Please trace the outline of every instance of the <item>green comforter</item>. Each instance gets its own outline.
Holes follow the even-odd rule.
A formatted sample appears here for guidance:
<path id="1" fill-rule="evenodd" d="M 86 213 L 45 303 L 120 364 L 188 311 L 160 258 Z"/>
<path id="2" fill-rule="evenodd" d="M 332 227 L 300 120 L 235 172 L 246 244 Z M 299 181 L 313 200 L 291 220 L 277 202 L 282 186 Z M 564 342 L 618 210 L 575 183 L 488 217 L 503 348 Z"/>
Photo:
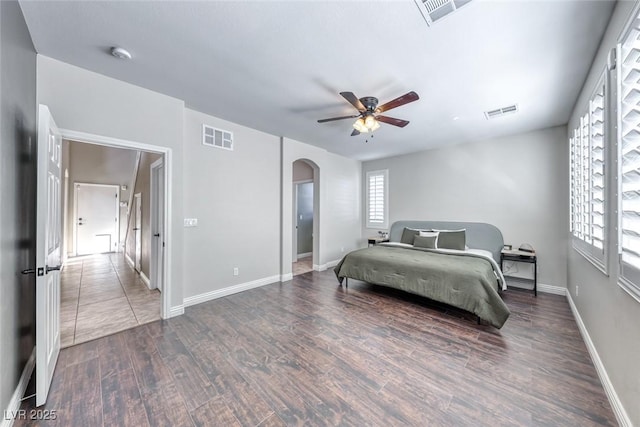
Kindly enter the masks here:
<path id="1" fill-rule="evenodd" d="M 340 283 L 345 277 L 393 288 L 422 296 L 460 308 L 475 314 L 497 328 L 501 328 L 511 312 L 498 294 L 498 282 L 493 264 L 489 260 L 476 257 L 429 251 L 424 251 L 403 247 L 378 245 L 373 247 L 357 250 L 346 255 L 334 269 Z"/>

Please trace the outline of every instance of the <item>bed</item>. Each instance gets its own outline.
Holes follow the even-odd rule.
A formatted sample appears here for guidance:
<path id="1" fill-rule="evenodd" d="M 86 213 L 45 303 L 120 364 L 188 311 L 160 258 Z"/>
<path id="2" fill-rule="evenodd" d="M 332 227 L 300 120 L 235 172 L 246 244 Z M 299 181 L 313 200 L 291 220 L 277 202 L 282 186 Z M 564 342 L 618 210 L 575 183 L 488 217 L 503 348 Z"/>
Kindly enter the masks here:
<path id="1" fill-rule="evenodd" d="M 501 328 L 509 316 L 510 312 L 500 295 L 500 291 L 506 289 L 504 279 L 498 265 L 500 254 L 504 244 L 501 232 L 494 226 L 487 223 L 431 221 L 398 221 L 392 225 L 389 236 L 389 242 L 353 251 L 346 255 L 334 269 L 336 276 L 341 284 L 349 278 L 396 289 L 422 296 L 468 311 L 497 328 Z M 430 236 L 429 230 L 464 230 L 464 244 L 456 249 L 446 249 L 434 248 L 420 244 L 415 240 L 417 246 L 410 245 L 411 234 L 420 235 L 417 230 L 424 230 L 423 235 Z M 440 240 L 446 234 L 440 234 Z"/>

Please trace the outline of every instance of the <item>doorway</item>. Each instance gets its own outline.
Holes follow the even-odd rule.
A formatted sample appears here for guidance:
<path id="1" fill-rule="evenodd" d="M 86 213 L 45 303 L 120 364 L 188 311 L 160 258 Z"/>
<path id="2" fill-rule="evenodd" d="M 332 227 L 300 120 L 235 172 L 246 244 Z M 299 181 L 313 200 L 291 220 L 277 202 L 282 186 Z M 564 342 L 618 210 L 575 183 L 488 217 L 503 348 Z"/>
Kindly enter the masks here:
<path id="1" fill-rule="evenodd" d="M 151 165 L 158 163 L 164 166 L 154 179 L 162 182 L 162 196 L 155 205 L 156 214 L 160 210 L 163 223 L 167 210 L 165 194 L 166 182 L 165 166 L 167 159 L 166 153 L 157 153 L 131 148 L 84 141 L 80 138 L 64 139 L 68 147 L 63 154 L 63 161 L 70 176 L 68 189 L 72 196 L 68 226 L 74 231 L 68 234 L 70 252 L 61 275 L 61 297 L 60 301 L 61 327 L 61 346 L 66 347 L 84 342 L 143 324 L 161 319 L 165 296 L 156 285 L 152 287 L 149 277 L 154 276 L 157 283 L 166 283 L 164 257 L 161 265 L 150 259 L 153 243 L 150 231 Z M 161 244 L 164 248 L 167 233 L 163 230 Z M 92 184 L 95 182 L 112 182 L 116 185 Z"/>
<path id="2" fill-rule="evenodd" d="M 313 268 L 314 226 L 314 170 L 308 163 L 303 160 L 297 160 L 293 165 L 293 236 L 292 247 L 293 251 L 292 256 L 292 272 L 294 276 L 310 272 Z"/>

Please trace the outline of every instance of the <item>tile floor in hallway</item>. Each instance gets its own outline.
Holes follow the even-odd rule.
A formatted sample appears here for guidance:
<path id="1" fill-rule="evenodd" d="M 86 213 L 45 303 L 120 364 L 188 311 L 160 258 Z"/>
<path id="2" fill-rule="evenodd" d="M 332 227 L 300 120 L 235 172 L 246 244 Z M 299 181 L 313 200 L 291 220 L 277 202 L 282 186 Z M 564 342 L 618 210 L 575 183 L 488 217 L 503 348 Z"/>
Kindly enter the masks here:
<path id="1" fill-rule="evenodd" d="M 61 274 L 61 346 L 66 347 L 88 341 L 160 319 L 161 298 L 158 290 L 150 290 L 137 273 L 125 260 L 122 253 L 113 253 L 69 258 Z"/>
<path id="2" fill-rule="evenodd" d="M 312 260 L 312 256 L 307 256 L 309 257 L 301 258 L 296 262 L 292 262 L 292 270 L 294 276 L 302 274 L 313 271 Z"/>

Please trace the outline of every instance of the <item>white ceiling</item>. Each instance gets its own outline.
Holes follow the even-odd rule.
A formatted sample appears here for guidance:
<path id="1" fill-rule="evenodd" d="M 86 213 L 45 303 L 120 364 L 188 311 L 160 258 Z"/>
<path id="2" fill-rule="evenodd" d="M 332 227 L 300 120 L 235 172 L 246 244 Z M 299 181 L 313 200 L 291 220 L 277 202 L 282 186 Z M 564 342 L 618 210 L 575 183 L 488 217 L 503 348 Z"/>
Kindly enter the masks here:
<path id="1" fill-rule="evenodd" d="M 263 131 L 316 145 L 349 157 L 365 160 L 417 151 L 440 146 L 514 134 L 566 123 L 616 2 L 610 1 L 557 0 L 553 1 L 476 0 L 428 28 L 414 1 L 263 1 L 189 2 L 141 1 L 107 2 L 83 1 L 20 1 L 38 53 L 184 100 L 190 108 Z M 350 90 L 360 97 L 375 96 L 383 103 L 413 89 L 422 99 L 384 114 L 412 121 L 404 130 L 384 124 L 366 144 L 364 135 L 350 137 L 353 119 L 319 124 L 316 119 L 352 114 L 356 112 L 338 93 Z M 487 121 L 482 112 L 516 103 L 520 113 Z M 111 46 L 123 46 L 134 55 L 131 61 L 118 60 L 107 53 Z"/>

